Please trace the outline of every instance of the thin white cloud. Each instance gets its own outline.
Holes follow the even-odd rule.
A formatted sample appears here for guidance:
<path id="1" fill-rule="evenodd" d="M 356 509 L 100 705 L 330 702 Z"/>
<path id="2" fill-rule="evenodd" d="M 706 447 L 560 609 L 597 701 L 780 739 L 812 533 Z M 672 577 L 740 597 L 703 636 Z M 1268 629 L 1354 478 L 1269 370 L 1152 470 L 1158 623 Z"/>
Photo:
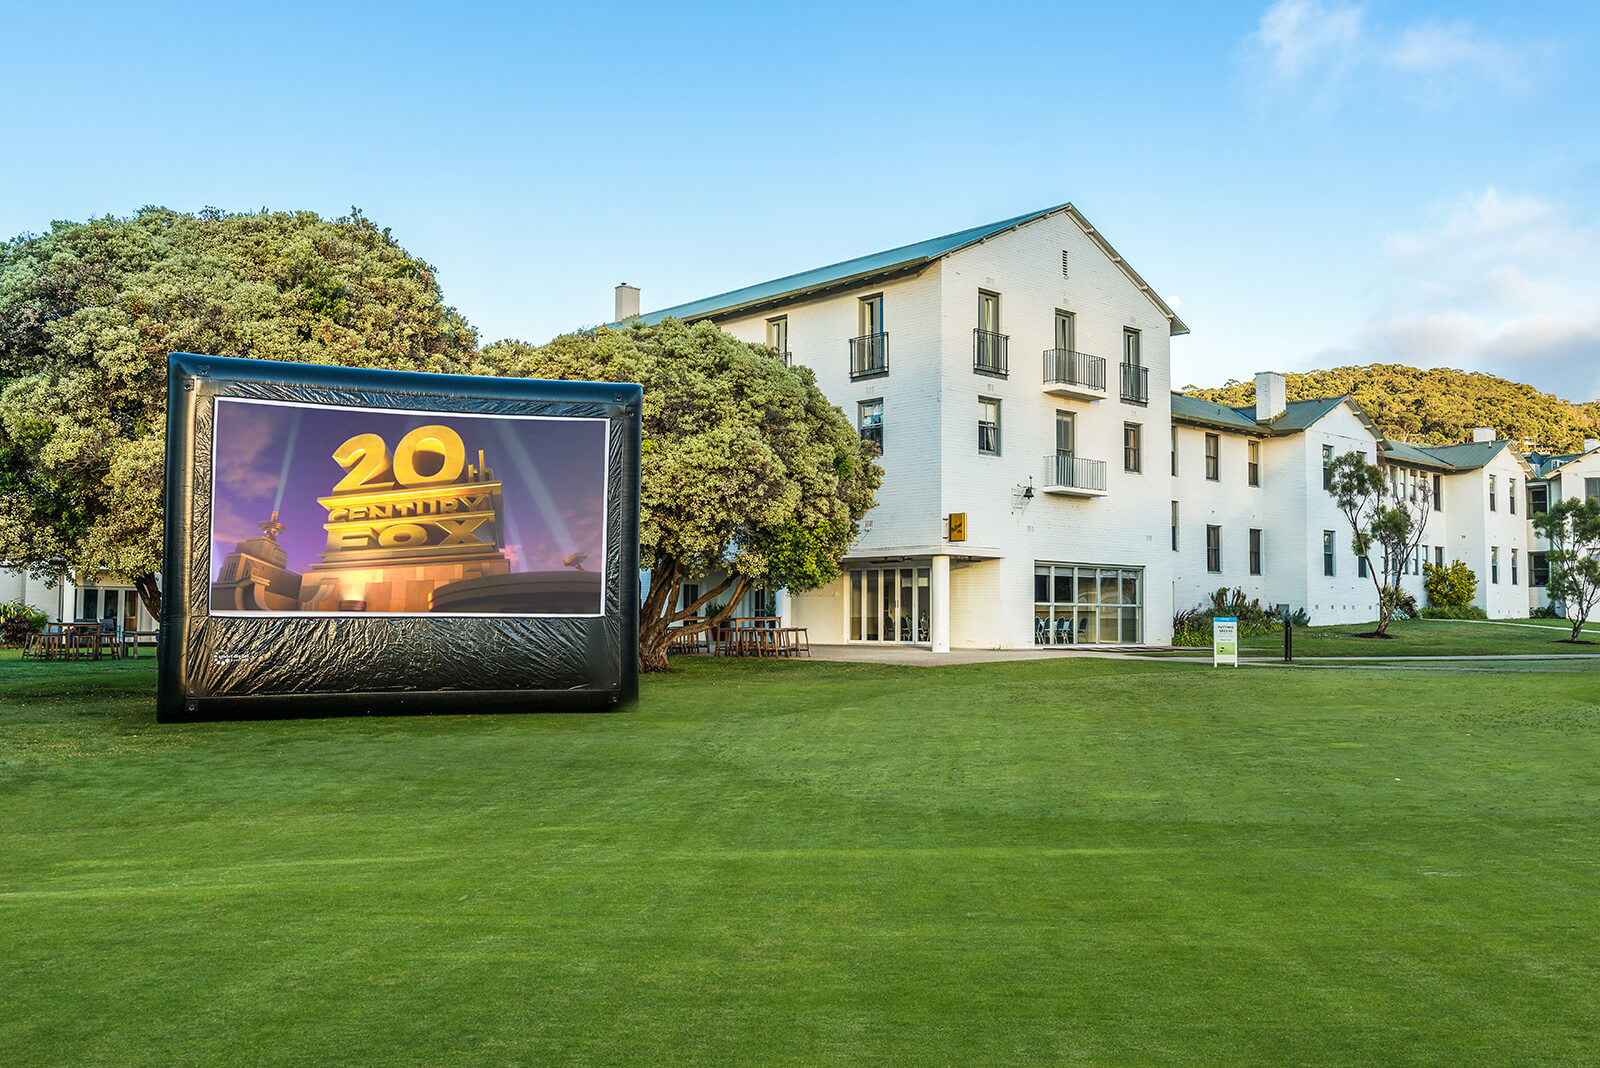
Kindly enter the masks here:
<path id="1" fill-rule="evenodd" d="M 1328 6 L 1317 0 L 1279 0 L 1262 15 L 1256 36 L 1257 41 L 1274 70 L 1282 77 L 1293 78 L 1312 68 L 1329 63 L 1341 65 L 1354 59 L 1362 45 L 1364 6 L 1338 3 Z"/>
<path id="2" fill-rule="evenodd" d="M 1388 93 L 1399 93 L 1425 104 L 1442 105 L 1480 87 L 1519 91 L 1527 88 L 1536 57 L 1551 51 L 1546 43 L 1498 41 L 1467 20 L 1445 22 L 1430 20 L 1391 26 L 1368 19 L 1366 4 L 1332 0 L 1278 0 L 1263 11 L 1256 30 L 1246 39 L 1244 52 L 1248 65 L 1266 75 L 1276 89 L 1302 88 L 1324 103 L 1358 81 L 1380 85 Z"/>
<path id="3" fill-rule="evenodd" d="M 1441 206 L 1433 226 L 1386 237 L 1387 262 L 1373 286 L 1379 297 L 1370 316 L 1339 349 L 1355 352 L 1358 359 L 1482 370 L 1522 380 L 1579 401 L 1600 397 L 1600 226 L 1563 204 L 1533 196 L 1512 196 L 1490 187 Z"/>

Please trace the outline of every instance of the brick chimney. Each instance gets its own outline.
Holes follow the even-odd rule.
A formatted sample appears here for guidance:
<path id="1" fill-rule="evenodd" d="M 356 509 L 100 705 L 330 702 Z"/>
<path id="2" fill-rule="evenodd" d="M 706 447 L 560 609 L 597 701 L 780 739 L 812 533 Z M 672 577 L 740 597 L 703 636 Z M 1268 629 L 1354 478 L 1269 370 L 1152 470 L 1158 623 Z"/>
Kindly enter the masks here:
<path id="1" fill-rule="evenodd" d="M 1268 424 L 1285 414 L 1287 405 L 1286 375 L 1276 372 L 1258 372 L 1255 377 L 1256 389 L 1256 400 L 1255 415 L 1258 424 Z"/>
<path id="2" fill-rule="evenodd" d="M 1495 441 L 1497 438 L 1496 432 L 1493 428 L 1485 427 L 1478 427 L 1473 429 L 1471 439 L 1472 443 L 1487 443 Z"/>
<path id="3" fill-rule="evenodd" d="M 615 316 L 614 321 L 620 322 L 640 315 L 640 288 L 623 283 L 615 286 Z"/>

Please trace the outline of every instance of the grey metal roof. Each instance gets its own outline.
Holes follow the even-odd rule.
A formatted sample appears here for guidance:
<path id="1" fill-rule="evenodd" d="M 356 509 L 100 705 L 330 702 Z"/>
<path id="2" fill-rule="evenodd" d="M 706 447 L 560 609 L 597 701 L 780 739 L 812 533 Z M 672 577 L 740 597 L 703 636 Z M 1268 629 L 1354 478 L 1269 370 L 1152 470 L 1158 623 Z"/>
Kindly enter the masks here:
<path id="1" fill-rule="evenodd" d="M 1258 434 L 1286 434 L 1304 431 L 1347 399 L 1346 395 L 1287 402 L 1285 413 L 1267 425 L 1256 422 L 1254 405 L 1242 406 L 1223 405 L 1178 393 L 1172 395 L 1172 418 Z"/>
<path id="2" fill-rule="evenodd" d="M 667 308 L 645 313 L 638 317 L 645 325 L 655 325 L 668 316 L 687 321 L 722 318 L 760 308 L 921 270 L 939 258 L 1025 224 L 1059 213 L 1068 213 L 1169 320 L 1172 334 L 1188 333 L 1188 328 L 1070 203 L 1057 206 L 790 275 Z"/>

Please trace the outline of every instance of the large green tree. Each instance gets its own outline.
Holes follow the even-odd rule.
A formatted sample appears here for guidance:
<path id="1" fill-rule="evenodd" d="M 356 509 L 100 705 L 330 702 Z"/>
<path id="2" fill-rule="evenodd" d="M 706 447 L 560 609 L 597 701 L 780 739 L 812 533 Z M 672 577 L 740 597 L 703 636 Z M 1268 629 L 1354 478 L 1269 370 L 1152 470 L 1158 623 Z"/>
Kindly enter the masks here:
<path id="1" fill-rule="evenodd" d="M 639 660 L 644 671 L 664 670 L 672 636 L 698 633 L 727 618 L 751 588 L 807 590 L 833 580 L 883 475 L 843 413 L 823 396 L 809 368 L 789 368 L 768 349 L 741 342 L 706 322 L 690 325 L 669 319 L 652 328 L 640 325 L 562 336 L 541 347 L 503 341 L 482 351 L 484 366 L 495 373 L 530 377 L 639 382 L 644 388 L 641 488 L 641 565 L 651 572 L 641 618 Z M 679 607 L 683 585 L 711 573 L 723 576 L 690 603 Z"/>
<path id="2" fill-rule="evenodd" d="M 1417 479 L 1414 488 L 1386 481 L 1383 469 L 1367 461 L 1363 453 L 1352 451 L 1334 459 L 1328 471 L 1329 493 L 1352 529 L 1352 550 L 1364 563 L 1377 592 L 1379 617 L 1373 636 L 1382 637 L 1406 596 L 1400 586 L 1408 564 L 1419 551 L 1431 510 L 1431 489 L 1426 479 Z"/>
<path id="3" fill-rule="evenodd" d="M 1533 515 L 1532 522 L 1537 532 L 1548 540 L 1550 548 L 1546 555 L 1549 571 L 1546 593 L 1552 602 L 1559 603 L 1572 628 L 1570 641 L 1578 642 L 1586 621 L 1600 602 L 1600 500 L 1568 497 L 1551 504 L 1547 512 Z"/>
<path id="4" fill-rule="evenodd" d="M 0 562 L 47 578 L 92 577 L 103 567 L 131 579 L 151 613 L 159 613 L 167 353 L 171 351 L 425 371 L 471 371 L 477 338 L 471 326 L 443 302 L 432 270 L 358 212 L 330 221 L 310 212 L 229 214 L 211 209 L 193 215 L 148 207 L 130 218 L 55 223 L 46 235 L 26 235 L 0 245 Z"/>

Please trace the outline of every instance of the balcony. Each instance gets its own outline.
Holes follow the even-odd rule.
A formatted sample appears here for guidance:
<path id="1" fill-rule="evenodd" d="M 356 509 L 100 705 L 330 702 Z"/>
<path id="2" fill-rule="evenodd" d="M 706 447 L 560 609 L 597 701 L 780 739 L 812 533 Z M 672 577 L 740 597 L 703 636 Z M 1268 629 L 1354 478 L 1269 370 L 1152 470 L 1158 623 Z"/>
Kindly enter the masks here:
<path id="1" fill-rule="evenodd" d="M 775 357 L 781 360 L 785 367 L 792 367 L 792 353 L 789 351 L 774 351 Z"/>
<path id="2" fill-rule="evenodd" d="M 852 379 L 869 377 L 888 373 L 888 335 L 884 333 L 875 333 L 853 338 L 849 341 L 850 353 L 850 375 Z"/>
<path id="3" fill-rule="evenodd" d="M 1124 362 L 1120 366 L 1120 396 L 1123 401 L 1143 405 L 1149 401 L 1148 368 Z"/>
<path id="4" fill-rule="evenodd" d="M 1089 400 L 1102 400 L 1106 391 L 1106 361 L 1102 358 L 1068 349 L 1050 349 L 1043 352 L 1043 392 L 1053 396 Z"/>
<path id="5" fill-rule="evenodd" d="M 1008 335 L 974 328 L 973 355 L 973 366 L 975 372 L 1001 377 L 1008 376 Z"/>
<path id="6" fill-rule="evenodd" d="M 1097 497 L 1106 495 L 1106 462 L 1101 460 L 1084 459 L 1064 451 L 1044 455 L 1043 461 L 1044 471 L 1042 491 L 1047 494 L 1082 497 Z"/>

